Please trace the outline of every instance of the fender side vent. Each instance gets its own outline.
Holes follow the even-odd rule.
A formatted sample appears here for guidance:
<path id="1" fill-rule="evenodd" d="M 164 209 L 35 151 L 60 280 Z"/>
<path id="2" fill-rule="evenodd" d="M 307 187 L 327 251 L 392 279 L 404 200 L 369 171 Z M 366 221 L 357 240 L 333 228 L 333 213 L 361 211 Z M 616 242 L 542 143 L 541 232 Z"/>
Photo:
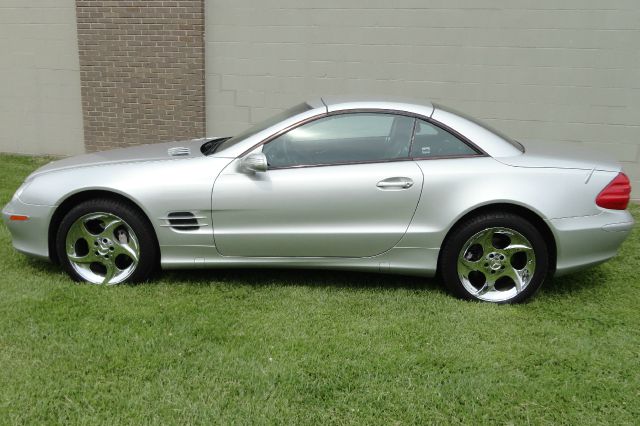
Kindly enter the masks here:
<path id="1" fill-rule="evenodd" d="M 171 156 L 186 156 L 190 155 L 190 149 L 187 147 L 173 147 L 168 149 L 168 155 Z"/>
<path id="2" fill-rule="evenodd" d="M 191 212 L 182 211 L 180 212 L 171 212 L 165 217 L 159 218 L 166 221 L 166 223 L 160 226 L 170 227 L 175 230 L 180 231 L 190 231 L 199 230 L 202 226 L 206 226 L 206 223 L 200 223 L 198 219 L 205 219 L 201 216 L 197 216 Z"/>

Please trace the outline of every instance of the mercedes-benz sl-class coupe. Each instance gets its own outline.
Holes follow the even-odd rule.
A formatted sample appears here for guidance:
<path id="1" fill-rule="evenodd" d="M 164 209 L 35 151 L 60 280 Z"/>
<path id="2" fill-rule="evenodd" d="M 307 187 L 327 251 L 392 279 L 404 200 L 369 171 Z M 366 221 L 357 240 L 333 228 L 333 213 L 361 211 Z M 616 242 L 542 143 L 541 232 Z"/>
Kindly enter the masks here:
<path id="1" fill-rule="evenodd" d="M 467 116 L 437 104 L 421 102 L 319 98 L 295 106 L 231 138 L 210 138 L 148 145 L 82 155 L 53 162 L 31 173 L 2 213 L 18 251 L 61 264 L 75 280 L 98 284 L 113 284 L 146 280 L 155 268 L 275 267 L 328 268 L 432 276 L 439 272 L 447 288 L 457 297 L 510 304 L 528 299 L 548 278 L 594 265 L 613 257 L 634 224 L 627 209 L 631 187 L 619 164 L 577 147 L 551 143 L 520 143 Z"/>

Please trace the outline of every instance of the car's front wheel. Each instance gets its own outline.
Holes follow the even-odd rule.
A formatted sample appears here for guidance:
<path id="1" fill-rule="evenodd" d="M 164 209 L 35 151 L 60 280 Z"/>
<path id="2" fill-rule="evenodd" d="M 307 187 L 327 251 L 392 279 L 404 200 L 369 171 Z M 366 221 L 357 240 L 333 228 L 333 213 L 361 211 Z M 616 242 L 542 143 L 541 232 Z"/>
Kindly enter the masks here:
<path id="1" fill-rule="evenodd" d="M 457 226 L 444 244 L 441 259 L 441 271 L 446 287 L 455 295 L 461 298 L 500 303 L 515 303 L 523 301 L 532 296 L 548 276 L 549 268 L 549 257 L 547 243 L 536 227 L 522 217 L 509 213 L 490 213 L 471 218 Z"/>
<path id="2" fill-rule="evenodd" d="M 126 282 L 135 282 L 147 279 L 152 272 L 157 262 L 158 252 L 152 228 L 136 209 L 125 203 L 116 200 L 102 199 L 96 199 L 82 202 L 67 213 L 62 220 L 57 232 L 56 247 L 60 262 L 73 279 L 90 283 L 111 285 Z"/>

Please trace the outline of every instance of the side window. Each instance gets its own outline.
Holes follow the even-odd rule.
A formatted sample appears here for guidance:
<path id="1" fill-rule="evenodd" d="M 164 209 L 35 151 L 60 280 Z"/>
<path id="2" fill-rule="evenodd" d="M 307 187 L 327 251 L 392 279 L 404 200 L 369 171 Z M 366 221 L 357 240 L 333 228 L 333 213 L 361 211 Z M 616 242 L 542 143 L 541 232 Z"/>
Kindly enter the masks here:
<path id="1" fill-rule="evenodd" d="M 462 141 L 448 132 L 440 128 L 425 121 L 418 119 L 416 122 L 414 138 L 411 149 L 411 157 L 418 158 L 441 157 L 475 155 L 479 153 Z"/>
<path id="2" fill-rule="evenodd" d="M 262 151 L 266 156 L 270 167 L 287 167 L 309 165 L 325 165 L 358 162 L 370 162 L 408 158 L 415 118 L 397 115 L 378 113 L 352 113 L 325 117 L 300 126 L 284 134 L 265 144 Z"/>

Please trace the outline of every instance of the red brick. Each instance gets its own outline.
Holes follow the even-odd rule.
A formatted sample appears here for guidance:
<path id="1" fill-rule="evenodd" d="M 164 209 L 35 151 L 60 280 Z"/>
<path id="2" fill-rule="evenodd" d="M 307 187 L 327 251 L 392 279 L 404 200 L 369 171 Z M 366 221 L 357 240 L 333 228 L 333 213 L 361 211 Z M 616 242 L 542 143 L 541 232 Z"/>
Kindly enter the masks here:
<path id="1" fill-rule="evenodd" d="M 204 0 L 145 1 L 141 0 L 76 0 L 85 142 L 87 151 L 204 136 L 205 124 L 204 81 Z"/>

